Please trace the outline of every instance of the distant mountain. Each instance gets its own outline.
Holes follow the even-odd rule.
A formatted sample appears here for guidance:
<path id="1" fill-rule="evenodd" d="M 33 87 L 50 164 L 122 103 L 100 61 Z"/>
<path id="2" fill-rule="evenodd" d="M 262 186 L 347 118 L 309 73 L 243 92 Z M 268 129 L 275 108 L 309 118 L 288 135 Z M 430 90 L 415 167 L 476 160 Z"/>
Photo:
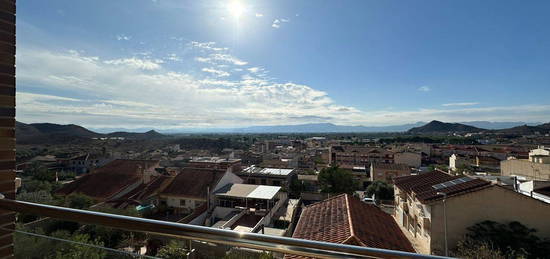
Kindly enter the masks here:
<path id="1" fill-rule="evenodd" d="M 72 142 L 85 141 L 92 138 L 107 137 L 122 137 L 132 139 L 152 139 L 165 137 L 166 136 L 153 130 L 144 133 L 122 132 L 118 132 L 106 134 L 97 133 L 89 130 L 81 126 L 75 125 L 74 124 L 64 125 L 48 123 L 37 123 L 27 124 L 20 122 L 16 122 L 16 139 L 19 144 L 32 144 L 55 143 L 62 141 L 65 142 Z"/>
<path id="2" fill-rule="evenodd" d="M 459 123 L 447 123 L 435 120 L 423 126 L 413 128 L 407 131 L 407 133 L 412 134 L 436 134 L 457 133 L 470 133 L 486 131 L 487 130 Z"/>
<path id="3" fill-rule="evenodd" d="M 535 126 L 524 125 L 510 128 L 506 129 L 502 129 L 493 131 L 493 132 L 501 134 L 525 135 L 544 134 L 549 134 L 550 132 L 550 123 L 544 123 L 546 124 L 542 124 Z"/>
<path id="4" fill-rule="evenodd" d="M 154 130 L 151 130 L 144 133 L 126 132 L 116 132 L 105 134 L 106 137 L 122 137 L 132 139 L 152 139 L 165 137 L 166 136 L 160 133 L 159 133 Z"/>
<path id="5" fill-rule="evenodd" d="M 468 122 L 459 122 L 459 123 L 484 129 L 492 129 L 490 130 L 497 129 L 505 129 L 524 125 L 535 126 L 541 123 L 535 123 L 515 122 L 500 122 L 480 121 L 470 121 Z"/>
<path id="6" fill-rule="evenodd" d="M 225 129 L 226 132 L 245 133 L 344 133 L 367 132 L 403 132 L 413 127 L 421 125 L 424 123 L 419 122 L 414 124 L 408 124 L 392 126 L 373 126 L 369 127 L 365 126 L 350 126 L 338 125 L 330 123 L 316 123 L 292 125 L 261 126 L 255 126 L 243 128 Z"/>

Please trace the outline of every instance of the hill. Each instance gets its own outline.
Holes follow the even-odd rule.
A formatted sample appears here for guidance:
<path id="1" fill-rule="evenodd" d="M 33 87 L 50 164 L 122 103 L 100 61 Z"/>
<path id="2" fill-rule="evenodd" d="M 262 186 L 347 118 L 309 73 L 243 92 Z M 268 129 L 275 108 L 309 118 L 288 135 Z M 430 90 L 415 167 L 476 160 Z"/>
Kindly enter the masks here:
<path id="1" fill-rule="evenodd" d="M 500 134 L 523 135 L 546 134 L 550 134 L 550 123 L 546 123 L 540 125 L 534 126 L 524 125 L 510 128 L 506 129 L 496 130 L 492 132 Z"/>
<path id="2" fill-rule="evenodd" d="M 104 134 L 95 132 L 74 124 L 64 125 L 49 123 L 36 123 L 28 124 L 20 122 L 16 122 L 16 139 L 18 144 L 38 144 L 67 142 L 78 142 L 87 141 L 93 138 L 108 137 L 123 137 L 129 139 L 153 139 L 165 137 L 166 136 L 153 130 L 144 133 L 124 132 L 119 132 Z"/>
<path id="3" fill-rule="evenodd" d="M 459 133 L 469 133 L 480 132 L 487 131 L 484 129 L 459 123 L 447 123 L 435 120 L 423 126 L 413 128 L 407 131 L 407 133 L 412 134 L 436 134 Z"/>

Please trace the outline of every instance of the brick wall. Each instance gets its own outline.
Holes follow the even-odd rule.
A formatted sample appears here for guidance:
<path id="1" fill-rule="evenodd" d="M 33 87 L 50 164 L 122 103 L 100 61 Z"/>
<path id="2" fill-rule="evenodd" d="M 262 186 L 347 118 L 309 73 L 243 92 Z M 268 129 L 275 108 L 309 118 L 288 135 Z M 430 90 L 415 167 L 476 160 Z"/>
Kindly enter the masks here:
<path id="1" fill-rule="evenodd" d="M 7 198 L 15 198 L 15 188 L 14 184 L 15 174 L 15 73 L 15 16 L 16 11 L 15 4 L 15 0 L 0 0 L 0 193 L 4 194 Z M 13 236 L 11 232 L 0 229 L 0 258 L 8 258 L 13 257 Z M 0 226 L 4 228 L 14 228 L 15 212 L 0 210 Z"/>

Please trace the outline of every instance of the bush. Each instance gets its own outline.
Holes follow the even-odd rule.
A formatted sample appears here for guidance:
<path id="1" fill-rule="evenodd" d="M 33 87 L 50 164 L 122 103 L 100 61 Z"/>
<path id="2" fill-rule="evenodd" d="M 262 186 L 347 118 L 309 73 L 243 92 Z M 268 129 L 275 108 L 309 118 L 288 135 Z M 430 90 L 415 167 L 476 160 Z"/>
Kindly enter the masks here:
<path id="1" fill-rule="evenodd" d="M 516 221 L 505 224 L 498 223 L 493 221 L 485 221 L 468 228 L 468 233 L 464 242 L 466 244 L 460 252 L 467 255 L 469 244 L 473 243 L 480 244 L 486 244 L 507 258 L 516 258 L 520 257 L 527 258 L 546 258 L 550 253 L 550 240 L 544 240 L 535 235 L 536 230 L 528 227 Z M 475 249 L 481 249 L 475 246 L 471 249 Z"/>
<path id="2" fill-rule="evenodd" d="M 371 197 L 374 195 L 376 200 L 393 200 L 394 198 L 394 190 L 393 185 L 387 183 L 382 181 L 377 180 L 373 182 L 367 187 L 366 192 L 366 196 Z"/>

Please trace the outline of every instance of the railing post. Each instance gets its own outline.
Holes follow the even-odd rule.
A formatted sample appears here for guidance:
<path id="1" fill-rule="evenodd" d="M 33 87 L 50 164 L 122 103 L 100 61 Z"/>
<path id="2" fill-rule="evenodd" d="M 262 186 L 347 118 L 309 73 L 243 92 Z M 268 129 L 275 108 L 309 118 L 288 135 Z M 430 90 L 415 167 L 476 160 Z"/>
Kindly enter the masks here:
<path id="1" fill-rule="evenodd" d="M 16 42 L 15 37 L 16 27 L 15 22 L 16 7 L 15 0 L 0 0 L 0 192 L 4 194 L 6 198 L 15 199 L 15 60 Z M 13 232 L 10 231 L 0 230 L 0 258 L 8 258 L 13 257 Z M 5 229 L 13 229 L 15 220 L 15 212 L 12 211 L 0 210 L 0 228 Z"/>

